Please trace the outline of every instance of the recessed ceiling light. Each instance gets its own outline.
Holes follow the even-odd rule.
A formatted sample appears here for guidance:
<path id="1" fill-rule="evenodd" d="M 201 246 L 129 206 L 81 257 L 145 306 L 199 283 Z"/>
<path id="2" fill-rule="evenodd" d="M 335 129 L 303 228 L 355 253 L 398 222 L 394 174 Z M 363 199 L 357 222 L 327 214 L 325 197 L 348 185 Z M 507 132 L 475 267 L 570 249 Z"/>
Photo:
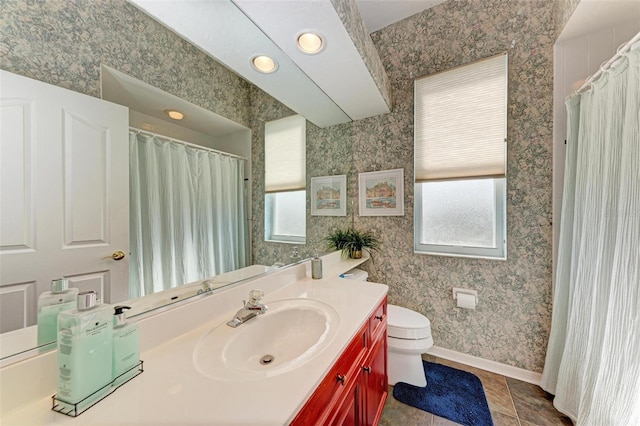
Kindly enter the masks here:
<path id="1" fill-rule="evenodd" d="M 252 58 L 251 61 L 252 66 L 258 71 L 262 73 L 272 73 L 276 71 L 278 67 L 274 59 L 268 56 L 264 55 L 259 55 Z"/>
<path id="2" fill-rule="evenodd" d="M 320 52 L 324 49 L 325 44 L 323 38 L 319 35 L 315 33 L 311 32 L 304 32 L 299 35 L 297 39 L 297 44 L 300 50 L 305 53 L 310 54 L 316 54 Z"/>
<path id="3" fill-rule="evenodd" d="M 181 120 L 184 118 L 184 114 L 179 111 L 170 109 L 166 109 L 164 112 L 171 118 L 175 120 Z"/>

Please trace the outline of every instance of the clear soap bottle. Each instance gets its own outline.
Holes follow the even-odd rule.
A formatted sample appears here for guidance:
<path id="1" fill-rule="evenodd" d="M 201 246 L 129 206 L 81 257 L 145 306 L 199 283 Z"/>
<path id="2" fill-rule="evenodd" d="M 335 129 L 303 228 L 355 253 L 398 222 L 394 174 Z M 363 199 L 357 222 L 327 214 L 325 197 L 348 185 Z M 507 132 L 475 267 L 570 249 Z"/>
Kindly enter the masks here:
<path id="1" fill-rule="evenodd" d="M 57 340 L 57 319 L 60 312 L 66 310 L 75 309 L 77 305 L 77 296 L 79 292 L 77 288 L 68 288 L 68 280 L 65 278 L 60 278 L 51 281 L 51 290 L 44 292 L 39 296 L 37 306 L 37 344 L 42 345 L 53 342 Z"/>
<path id="2" fill-rule="evenodd" d="M 110 392 L 110 384 L 112 380 L 112 360 L 113 330 L 112 309 L 110 305 L 97 304 L 97 294 L 93 291 L 79 293 L 77 309 L 60 312 L 58 319 L 57 365 L 57 399 L 61 404 L 66 403 L 71 406 L 78 403 L 76 407 L 80 412 Z"/>
<path id="3" fill-rule="evenodd" d="M 140 360 L 139 353 L 139 337 L 137 324 L 128 322 L 124 310 L 131 308 L 127 306 L 115 306 L 113 318 L 113 354 L 112 361 L 113 381 L 112 386 L 117 387 L 134 377 L 138 372 L 138 365 Z"/>

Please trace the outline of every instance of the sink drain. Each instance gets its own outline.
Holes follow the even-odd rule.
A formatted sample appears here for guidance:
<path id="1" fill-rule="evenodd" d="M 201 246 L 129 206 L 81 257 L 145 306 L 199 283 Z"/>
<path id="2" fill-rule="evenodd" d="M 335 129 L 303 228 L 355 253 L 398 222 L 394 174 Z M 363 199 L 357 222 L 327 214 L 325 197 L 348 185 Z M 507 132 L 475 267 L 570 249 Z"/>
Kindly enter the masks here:
<path id="1" fill-rule="evenodd" d="M 270 364 L 274 361 L 274 357 L 271 355 L 264 355 L 260 360 L 260 364 L 264 365 L 268 365 Z"/>

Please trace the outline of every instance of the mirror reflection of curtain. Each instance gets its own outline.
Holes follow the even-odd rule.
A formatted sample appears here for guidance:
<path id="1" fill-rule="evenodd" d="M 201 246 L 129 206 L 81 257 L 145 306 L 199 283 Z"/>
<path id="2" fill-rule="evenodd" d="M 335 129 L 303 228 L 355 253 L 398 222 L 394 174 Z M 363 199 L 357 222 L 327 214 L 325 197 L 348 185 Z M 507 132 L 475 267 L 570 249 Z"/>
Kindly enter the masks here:
<path id="1" fill-rule="evenodd" d="M 576 96 L 567 101 L 568 125 L 567 151 L 559 250 L 551 332 L 541 387 L 555 395 L 554 405 L 579 425 L 640 425 L 640 123 L 640 47 L 622 55 L 623 59 L 592 84 L 592 90 Z"/>
<path id="2" fill-rule="evenodd" d="M 247 266 L 248 262 L 246 207 L 244 191 L 244 163 L 242 159 L 159 139 L 157 137 L 131 131 L 130 136 L 130 200 L 131 234 L 130 297 L 135 298 Z"/>

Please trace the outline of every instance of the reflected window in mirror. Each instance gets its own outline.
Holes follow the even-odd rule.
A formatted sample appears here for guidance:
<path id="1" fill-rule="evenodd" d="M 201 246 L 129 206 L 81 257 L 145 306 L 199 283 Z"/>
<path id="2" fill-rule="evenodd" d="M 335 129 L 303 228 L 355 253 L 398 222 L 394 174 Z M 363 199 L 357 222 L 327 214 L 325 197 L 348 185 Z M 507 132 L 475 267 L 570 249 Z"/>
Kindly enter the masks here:
<path id="1" fill-rule="evenodd" d="M 306 121 L 300 114 L 265 123 L 265 240 L 296 243 L 304 243 L 306 238 Z"/>
<path id="2" fill-rule="evenodd" d="M 265 200 L 266 222 L 266 240 L 287 242 L 304 243 L 306 236 L 306 190 L 299 191 L 283 192 L 266 194 Z"/>

